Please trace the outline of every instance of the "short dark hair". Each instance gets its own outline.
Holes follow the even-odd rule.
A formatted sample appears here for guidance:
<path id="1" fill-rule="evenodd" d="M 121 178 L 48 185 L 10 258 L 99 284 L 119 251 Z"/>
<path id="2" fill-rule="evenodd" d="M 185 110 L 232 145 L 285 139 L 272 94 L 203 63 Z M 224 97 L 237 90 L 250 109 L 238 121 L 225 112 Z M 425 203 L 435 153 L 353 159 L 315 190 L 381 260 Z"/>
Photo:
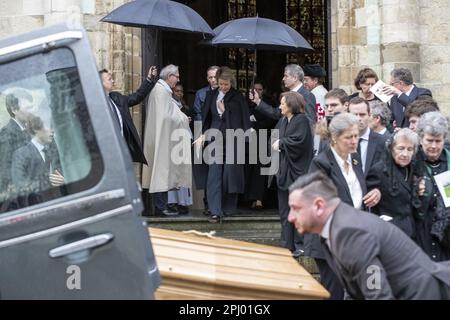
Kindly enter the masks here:
<path id="1" fill-rule="evenodd" d="M 15 88 L 14 93 L 10 93 L 6 95 L 5 100 L 5 104 L 7 111 L 11 117 L 11 118 L 15 118 L 15 116 L 14 111 L 15 111 L 21 108 L 20 107 L 19 99 L 25 99 L 29 101 L 33 101 L 33 98 L 29 92 L 24 89 L 16 89 Z"/>
<path id="2" fill-rule="evenodd" d="M 281 98 L 284 97 L 286 102 L 286 104 L 290 109 L 293 114 L 304 113 L 305 111 L 305 107 L 306 103 L 304 98 L 300 93 L 293 91 L 287 91 L 289 92 L 284 92 L 281 94 Z"/>
<path id="3" fill-rule="evenodd" d="M 335 88 L 331 90 L 325 95 L 325 99 L 332 98 L 338 98 L 342 105 L 349 101 L 349 97 L 347 93 L 343 89 L 339 88 Z"/>
<path id="4" fill-rule="evenodd" d="M 109 73 L 109 71 L 108 70 L 104 68 L 104 69 L 99 70 L 98 72 L 100 77 L 101 77 L 103 73 Z"/>
<path id="5" fill-rule="evenodd" d="M 370 114 L 370 107 L 369 102 L 365 99 L 361 97 L 357 96 L 350 99 L 349 104 L 349 112 L 350 110 L 350 105 L 354 105 L 363 103 L 366 104 L 367 108 L 368 114 Z"/>
<path id="6" fill-rule="evenodd" d="M 420 97 L 408 105 L 408 106 L 405 111 L 405 115 L 408 119 L 412 116 L 420 117 L 427 112 L 440 111 L 437 102 L 431 98 L 432 97 L 426 96 L 429 98 L 420 98 Z"/>
<path id="7" fill-rule="evenodd" d="M 299 177 L 294 183 L 289 186 L 289 193 L 292 193 L 293 191 L 302 189 L 302 193 L 303 197 L 309 199 L 313 199 L 318 196 L 322 197 L 328 201 L 338 197 L 337 189 L 333 181 L 329 177 L 319 170 Z"/>
<path id="8" fill-rule="evenodd" d="M 413 79 L 412 74 L 410 70 L 406 68 L 399 68 L 392 70 L 391 75 L 396 80 L 404 82 L 407 85 L 412 85 L 413 83 Z"/>
<path id="9" fill-rule="evenodd" d="M 361 88 L 360 84 L 364 83 L 368 78 L 375 78 L 376 83 L 379 79 L 376 73 L 373 69 L 369 68 L 362 68 L 358 73 L 355 79 L 354 78 L 354 83 L 355 87 L 359 90 L 361 90 Z"/>
<path id="10" fill-rule="evenodd" d="M 31 135 L 35 135 L 37 131 L 41 130 L 44 128 L 44 124 L 41 118 L 36 116 L 34 116 L 30 118 L 27 123 L 27 129 Z"/>

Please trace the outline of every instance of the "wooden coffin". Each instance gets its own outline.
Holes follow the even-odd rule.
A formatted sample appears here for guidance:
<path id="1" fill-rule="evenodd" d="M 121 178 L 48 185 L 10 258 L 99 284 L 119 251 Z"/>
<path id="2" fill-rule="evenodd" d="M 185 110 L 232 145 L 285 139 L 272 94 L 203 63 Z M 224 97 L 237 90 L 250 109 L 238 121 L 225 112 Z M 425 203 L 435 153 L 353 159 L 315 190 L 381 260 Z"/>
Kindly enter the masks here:
<path id="1" fill-rule="evenodd" d="M 156 292 L 157 299 L 250 299 L 321 299 L 328 298 L 329 294 L 297 261 L 292 258 L 289 250 L 281 248 L 215 237 L 210 238 L 205 236 L 155 228 L 149 228 L 151 239 L 162 281 L 160 288 Z"/>

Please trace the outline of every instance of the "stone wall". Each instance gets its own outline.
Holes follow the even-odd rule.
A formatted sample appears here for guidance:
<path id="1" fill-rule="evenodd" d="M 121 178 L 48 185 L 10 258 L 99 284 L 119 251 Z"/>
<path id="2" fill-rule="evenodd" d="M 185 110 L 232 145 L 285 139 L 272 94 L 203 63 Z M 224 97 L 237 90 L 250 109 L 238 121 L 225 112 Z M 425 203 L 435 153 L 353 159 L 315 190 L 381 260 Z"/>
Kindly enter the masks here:
<path id="1" fill-rule="evenodd" d="M 366 66 L 373 68 L 384 81 L 389 81 L 391 69 L 398 67 L 406 67 L 410 69 L 417 84 L 431 89 L 435 98 L 445 113 L 450 114 L 450 90 L 447 89 L 450 84 L 450 24 L 447 19 L 450 15 L 450 1 L 446 0 L 338 0 L 332 2 L 332 41 L 333 85 L 354 93 L 353 80 L 360 68 Z"/>

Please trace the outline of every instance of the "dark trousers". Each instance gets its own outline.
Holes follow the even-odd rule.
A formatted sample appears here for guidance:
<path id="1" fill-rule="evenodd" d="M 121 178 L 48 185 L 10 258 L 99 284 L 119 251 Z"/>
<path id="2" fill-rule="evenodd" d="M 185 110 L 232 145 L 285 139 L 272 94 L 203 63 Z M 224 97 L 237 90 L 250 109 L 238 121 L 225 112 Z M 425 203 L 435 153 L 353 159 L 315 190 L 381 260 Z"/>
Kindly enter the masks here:
<path id="1" fill-rule="evenodd" d="M 162 211 L 167 209 L 168 199 L 168 192 L 158 192 L 156 193 L 152 193 L 154 207 Z"/>
<path id="2" fill-rule="evenodd" d="M 288 221 L 288 217 L 290 209 L 288 203 L 289 194 L 288 190 L 282 190 L 278 189 L 278 207 L 280 216 L 281 228 L 281 246 L 287 248 L 292 251 L 299 250 L 303 250 L 303 236 L 299 234 L 295 228 L 295 226 Z"/>
<path id="3" fill-rule="evenodd" d="M 208 207 L 212 215 L 216 215 L 221 216 L 225 213 L 235 213 L 237 210 L 238 198 L 238 194 L 231 194 L 222 192 L 223 176 L 223 164 L 218 164 L 214 163 L 209 166 L 207 181 L 207 186 L 206 190 Z"/>
<path id="4" fill-rule="evenodd" d="M 339 281 L 336 275 L 333 270 L 329 266 L 325 259 L 317 259 L 316 257 L 315 261 L 318 267 L 320 275 L 320 281 L 323 286 L 330 292 L 330 300 L 344 300 L 344 290 Z"/>

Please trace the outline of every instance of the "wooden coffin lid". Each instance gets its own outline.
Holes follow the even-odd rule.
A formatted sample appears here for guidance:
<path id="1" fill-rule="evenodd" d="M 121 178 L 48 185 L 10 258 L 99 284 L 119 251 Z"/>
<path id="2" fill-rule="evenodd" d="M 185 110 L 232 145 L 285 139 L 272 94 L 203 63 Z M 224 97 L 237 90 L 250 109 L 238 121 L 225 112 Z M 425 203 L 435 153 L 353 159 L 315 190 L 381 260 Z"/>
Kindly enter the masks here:
<path id="1" fill-rule="evenodd" d="M 158 266 L 162 279 L 162 283 L 155 296 L 160 299 L 320 299 L 327 298 L 329 294 L 298 262 L 293 259 L 289 250 L 282 248 L 214 237 L 212 238 L 163 229 L 149 228 L 150 235 Z"/>

